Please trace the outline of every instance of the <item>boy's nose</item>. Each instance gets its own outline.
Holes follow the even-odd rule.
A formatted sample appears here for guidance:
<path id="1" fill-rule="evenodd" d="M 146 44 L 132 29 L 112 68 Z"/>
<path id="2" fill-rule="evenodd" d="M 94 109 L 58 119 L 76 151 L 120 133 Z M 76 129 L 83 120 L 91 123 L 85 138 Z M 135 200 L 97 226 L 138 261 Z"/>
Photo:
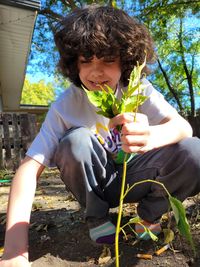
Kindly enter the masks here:
<path id="1" fill-rule="evenodd" d="M 94 63 L 91 70 L 92 74 L 95 78 L 96 75 L 98 77 L 103 75 L 104 69 L 103 71 L 103 66 L 102 65 L 98 63 Z"/>
<path id="2" fill-rule="evenodd" d="M 93 69 L 91 73 L 91 76 L 94 80 L 99 81 L 99 79 L 103 77 L 103 71 L 99 69 Z"/>

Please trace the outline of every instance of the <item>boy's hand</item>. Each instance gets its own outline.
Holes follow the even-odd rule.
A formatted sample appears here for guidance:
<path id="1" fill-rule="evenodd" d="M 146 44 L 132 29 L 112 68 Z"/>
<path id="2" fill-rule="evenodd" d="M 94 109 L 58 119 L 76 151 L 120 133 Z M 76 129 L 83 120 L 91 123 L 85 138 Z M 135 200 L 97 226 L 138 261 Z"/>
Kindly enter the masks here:
<path id="1" fill-rule="evenodd" d="M 26 257 L 19 255 L 21 256 L 14 257 L 16 258 L 8 259 L 9 260 L 4 259 L 0 260 L 0 267 L 31 267 L 31 265 L 27 259 Z"/>
<path id="2" fill-rule="evenodd" d="M 122 125 L 121 131 L 121 135 L 122 147 L 123 151 L 127 152 L 128 153 L 143 153 L 148 151 L 152 148 L 149 146 L 150 142 L 150 127 L 149 125 L 147 116 L 143 114 L 138 113 L 137 112 L 136 117 L 134 113 L 124 113 L 116 116 L 110 120 L 109 126 L 110 128 L 114 128 L 118 125 Z"/>

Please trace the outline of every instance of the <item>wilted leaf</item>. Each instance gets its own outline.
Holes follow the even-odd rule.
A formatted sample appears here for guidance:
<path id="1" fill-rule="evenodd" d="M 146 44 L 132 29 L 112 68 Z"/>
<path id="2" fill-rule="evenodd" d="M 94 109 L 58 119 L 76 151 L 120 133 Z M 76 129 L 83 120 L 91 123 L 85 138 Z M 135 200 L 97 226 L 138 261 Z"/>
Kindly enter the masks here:
<path id="1" fill-rule="evenodd" d="M 174 232 L 170 229 L 163 229 L 164 237 L 164 243 L 166 244 L 171 243 L 174 239 Z"/>

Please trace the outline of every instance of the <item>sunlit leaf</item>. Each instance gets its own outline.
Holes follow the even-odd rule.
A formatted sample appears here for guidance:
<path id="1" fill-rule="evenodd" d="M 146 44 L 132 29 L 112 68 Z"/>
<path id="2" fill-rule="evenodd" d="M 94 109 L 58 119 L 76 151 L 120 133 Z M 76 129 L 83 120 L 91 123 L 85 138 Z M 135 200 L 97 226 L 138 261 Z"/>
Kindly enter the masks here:
<path id="1" fill-rule="evenodd" d="M 158 241 L 158 237 L 154 234 L 153 233 L 151 230 L 145 227 L 145 229 L 148 233 L 153 241 Z"/>
<path id="2" fill-rule="evenodd" d="M 127 99 L 126 98 L 125 105 L 125 111 L 123 112 L 131 112 L 136 111 L 137 107 L 143 103 L 146 99 L 148 97 L 141 95 L 134 95 L 132 96 Z"/>
<path id="3" fill-rule="evenodd" d="M 132 218 L 128 221 L 131 223 L 137 223 L 141 222 L 141 218 L 138 216 Z"/>
<path id="4" fill-rule="evenodd" d="M 194 244 L 190 230 L 190 227 L 188 222 L 186 216 L 185 210 L 183 204 L 177 199 L 171 196 L 170 195 L 169 199 L 172 209 L 174 213 L 175 218 L 180 234 L 184 236 L 189 242 L 195 254 L 195 248 Z"/>
<path id="5" fill-rule="evenodd" d="M 101 106 L 102 100 L 102 93 L 103 95 L 102 91 L 95 91 L 93 92 L 88 90 L 83 87 L 85 91 L 87 94 L 88 98 L 91 103 L 97 107 Z"/>
<path id="6" fill-rule="evenodd" d="M 141 83 L 141 73 L 146 63 L 146 59 L 141 65 L 137 64 L 131 73 L 130 77 L 129 84 L 126 91 L 122 92 L 122 99 L 120 100 L 116 98 L 114 91 L 109 85 L 101 86 L 101 90 L 97 91 L 93 90 L 90 91 L 83 87 L 83 88 L 87 95 L 90 102 L 95 106 L 101 110 L 96 112 L 106 117 L 112 118 L 118 114 L 121 114 L 125 112 L 136 112 L 138 106 L 142 104 L 148 98 L 140 94 L 145 87 L 145 85 Z M 134 95 L 135 91 L 137 94 Z"/>

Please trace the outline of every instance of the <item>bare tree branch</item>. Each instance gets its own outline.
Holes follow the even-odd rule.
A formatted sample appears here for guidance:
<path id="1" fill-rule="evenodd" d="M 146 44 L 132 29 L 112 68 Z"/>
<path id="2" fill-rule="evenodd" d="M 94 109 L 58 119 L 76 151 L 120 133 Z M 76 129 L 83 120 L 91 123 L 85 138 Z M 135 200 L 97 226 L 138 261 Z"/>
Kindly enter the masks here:
<path id="1" fill-rule="evenodd" d="M 155 5 L 149 6 L 150 7 L 146 6 L 147 7 L 143 8 L 147 10 L 147 12 L 145 12 L 141 15 L 144 16 L 146 16 L 153 12 L 163 9 L 168 9 L 166 8 L 174 7 L 182 5 L 186 6 L 200 3 L 200 0 L 194 1 L 191 0 L 187 1 L 178 2 L 168 3 L 164 2 L 166 3 L 162 3 L 164 4 L 159 3 Z M 142 12 L 142 10 L 139 11 Z"/>
<path id="2" fill-rule="evenodd" d="M 194 91 L 192 79 L 191 73 L 190 73 L 186 62 L 184 50 L 183 41 L 183 30 L 182 19 L 180 19 L 180 28 L 179 37 L 180 53 L 183 65 L 184 70 L 187 78 L 188 87 L 190 94 L 191 112 L 191 116 L 195 116 L 196 115 L 195 106 Z"/>
<path id="3" fill-rule="evenodd" d="M 170 82 L 169 77 L 168 77 L 166 72 L 162 66 L 162 65 L 159 59 L 157 59 L 158 64 L 161 71 L 164 77 L 164 78 L 169 90 L 175 99 L 177 103 L 181 113 L 182 111 L 183 113 L 183 107 L 179 99 L 178 95 L 174 89 Z"/>
<path id="4" fill-rule="evenodd" d="M 46 8 L 41 10 L 40 9 L 39 14 L 40 14 L 51 18 L 57 21 L 62 19 L 63 17 L 63 16 L 55 12 L 48 8 Z"/>

